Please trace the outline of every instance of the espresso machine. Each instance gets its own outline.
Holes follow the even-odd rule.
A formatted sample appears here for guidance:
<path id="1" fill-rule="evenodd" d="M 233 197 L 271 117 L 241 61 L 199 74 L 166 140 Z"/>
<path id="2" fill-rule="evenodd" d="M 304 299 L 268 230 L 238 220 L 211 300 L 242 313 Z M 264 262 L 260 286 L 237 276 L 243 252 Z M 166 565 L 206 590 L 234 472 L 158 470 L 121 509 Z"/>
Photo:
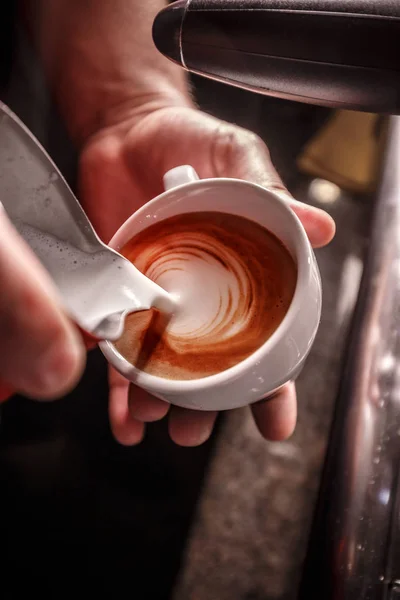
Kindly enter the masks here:
<path id="1" fill-rule="evenodd" d="M 400 600 L 400 244 L 400 117 L 391 116 L 380 187 L 375 202 L 375 214 L 356 311 L 349 337 L 328 451 L 304 569 L 299 598 L 319 597 L 328 600 Z M 159 13 L 154 23 L 153 38 L 159 51 L 189 72 L 265 95 L 328 107 L 396 115 L 400 115 L 400 0 L 178 0 Z"/>
<path id="2" fill-rule="evenodd" d="M 400 113 L 400 67 L 399 48 L 400 26 L 400 3 L 396 0 L 178 0 L 159 13 L 154 22 L 153 39 L 160 52 L 189 71 L 212 79 L 267 95 L 325 106 L 394 114 Z"/>

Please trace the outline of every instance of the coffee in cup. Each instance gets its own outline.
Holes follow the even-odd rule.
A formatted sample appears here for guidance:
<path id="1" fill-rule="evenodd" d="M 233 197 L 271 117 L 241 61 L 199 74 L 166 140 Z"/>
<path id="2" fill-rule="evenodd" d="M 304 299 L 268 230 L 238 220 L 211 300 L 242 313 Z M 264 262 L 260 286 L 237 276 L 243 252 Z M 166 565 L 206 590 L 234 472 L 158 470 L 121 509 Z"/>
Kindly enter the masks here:
<path id="1" fill-rule="evenodd" d="M 144 274 L 176 297 L 179 309 L 169 320 L 154 310 L 128 315 L 123 335 L 115 345 L 119 353 L 131 364 L 143 371 L 155 376 L 175 380 L 199 379 L 224 371 L 243 361 L 265 343 L 282 323 L 292 301 L 297 281 L 297 266 L 290 252 L 278 238 L 264 227 L 249 219 L 232 214 L 211 211 L 180 214 L 155 223 L 135 236 L 119 251 Z"/>
<path id="2" fill-rule="evenodd" d="M 175 405 L 198 410 L 225 410 L 247 405 L 274 394 L 287 381 L 295 379 L 303 367 L 317 333 L 321 312 L 322 289 L 317 262 L 302 224 L 281 196 L 256 184 L 229 178 L 200 179 L 192 167 L 182 164 L 164 175 L 165 192 L 143 206 L 124 223 L 110 242 L 111 247 L 130 259 L 147 275 L 176 296 L 181 309 L 169 321 L 153 311 L 127 317 L 125 332 L 117 344 L 106 341 L 100 343 L 100 348 L 113 367 L 128 380 L 153 395 Z"/>

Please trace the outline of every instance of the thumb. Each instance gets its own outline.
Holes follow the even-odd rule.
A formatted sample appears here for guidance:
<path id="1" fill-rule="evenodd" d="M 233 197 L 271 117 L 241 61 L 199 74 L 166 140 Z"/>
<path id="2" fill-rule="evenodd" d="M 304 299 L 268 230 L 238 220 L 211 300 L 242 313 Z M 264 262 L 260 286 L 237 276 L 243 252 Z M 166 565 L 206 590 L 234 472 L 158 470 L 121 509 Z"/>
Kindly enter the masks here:
<path id="1" fill-rule="evenodd" d="M 328 213 L 322 210 L 295 200 L 286 188 L 272 163 L 269 151 L 263 140 L 253 133 L 238 128 L 237 133 L 232 140 L 229 164 L 230 163 L 228 176 L 239 178 L 261 185 L 267 189 L 276 193 L 289 204 L 302 223 L 313 247 L 323 247 L 331 241 L 335 233 L 335 223 Z"/>

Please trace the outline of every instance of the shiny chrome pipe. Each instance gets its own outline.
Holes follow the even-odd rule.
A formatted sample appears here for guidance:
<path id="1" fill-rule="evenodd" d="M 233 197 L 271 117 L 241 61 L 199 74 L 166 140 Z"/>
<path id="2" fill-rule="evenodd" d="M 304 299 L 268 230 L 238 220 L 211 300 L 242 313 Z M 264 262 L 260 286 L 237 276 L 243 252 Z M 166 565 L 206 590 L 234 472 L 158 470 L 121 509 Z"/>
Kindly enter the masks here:
<path id="1" fill-rule="evenodd" d="M 370 245 L 354 321 L 348 347 L 320 494 L 300 594 L 301 599 L 316 597 L 326 600 L 371 600 L 397 597 L 400 572 L 400 340 L 400 119 L 394 116 L 390 122 L 388 143 L 380 190 L 377 198 Z"/>

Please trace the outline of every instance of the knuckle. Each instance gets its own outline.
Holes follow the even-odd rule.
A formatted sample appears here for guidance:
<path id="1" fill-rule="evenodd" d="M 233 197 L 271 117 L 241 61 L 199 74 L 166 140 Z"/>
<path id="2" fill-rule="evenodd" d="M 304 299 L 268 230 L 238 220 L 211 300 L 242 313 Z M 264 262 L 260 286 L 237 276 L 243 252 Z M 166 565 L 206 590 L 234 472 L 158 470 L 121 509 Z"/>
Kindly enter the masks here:
<path id="1" fill-rule="evenodd" d="M 259 135 L 249 130 L 243 129 L 238 128 L 236 132 L 236 145 L 246 150 L 250 148 L 253 149 L 267 151 L 267 146 Z"/>
<path id="2" fill-rule="evenodd" d="M 267 146 L 259 135 L 251 131 L 246 130 L 244 136 L 243 134 L 244 145 L 259 148 L 267 149 Z"/>
<path id="3" fill-rule="evenodd" d="M 262 138 L 256 134 L 252 132 L 248 132 L 248 135 L 246 143 L 246 147 L 247 151 L 251 151 L 256 154 L 263 157 L 265 163 L 271 167 L 272 165 L 271 159 L 271 155 L 268 147 Z"/>
<path id="4" fill-rule="evenodd" d="M 82 152 L 80 160 L 80 166 L 85 172 L 92 173 L 101 173 L 103 169 L 114 162 L 118 158 L 119 152 L 119 145 L 114 138 L 104 137 L 106 138 L 95 140 L 87 146 L 85 150 Z"/>
<path id="5" fill-rule="evenodd" d="M 233 126 L 225 123 L 220 129 L 219 134 L 219 142 L 220 148 L 224 153 L 226 157 L 236 158 L 249 153 L 250 152 L 255 152 L 263 154 L 269 157 L 269 152 L 267 146 L 259 135 L 249 130 L 237 126 Z"/>

